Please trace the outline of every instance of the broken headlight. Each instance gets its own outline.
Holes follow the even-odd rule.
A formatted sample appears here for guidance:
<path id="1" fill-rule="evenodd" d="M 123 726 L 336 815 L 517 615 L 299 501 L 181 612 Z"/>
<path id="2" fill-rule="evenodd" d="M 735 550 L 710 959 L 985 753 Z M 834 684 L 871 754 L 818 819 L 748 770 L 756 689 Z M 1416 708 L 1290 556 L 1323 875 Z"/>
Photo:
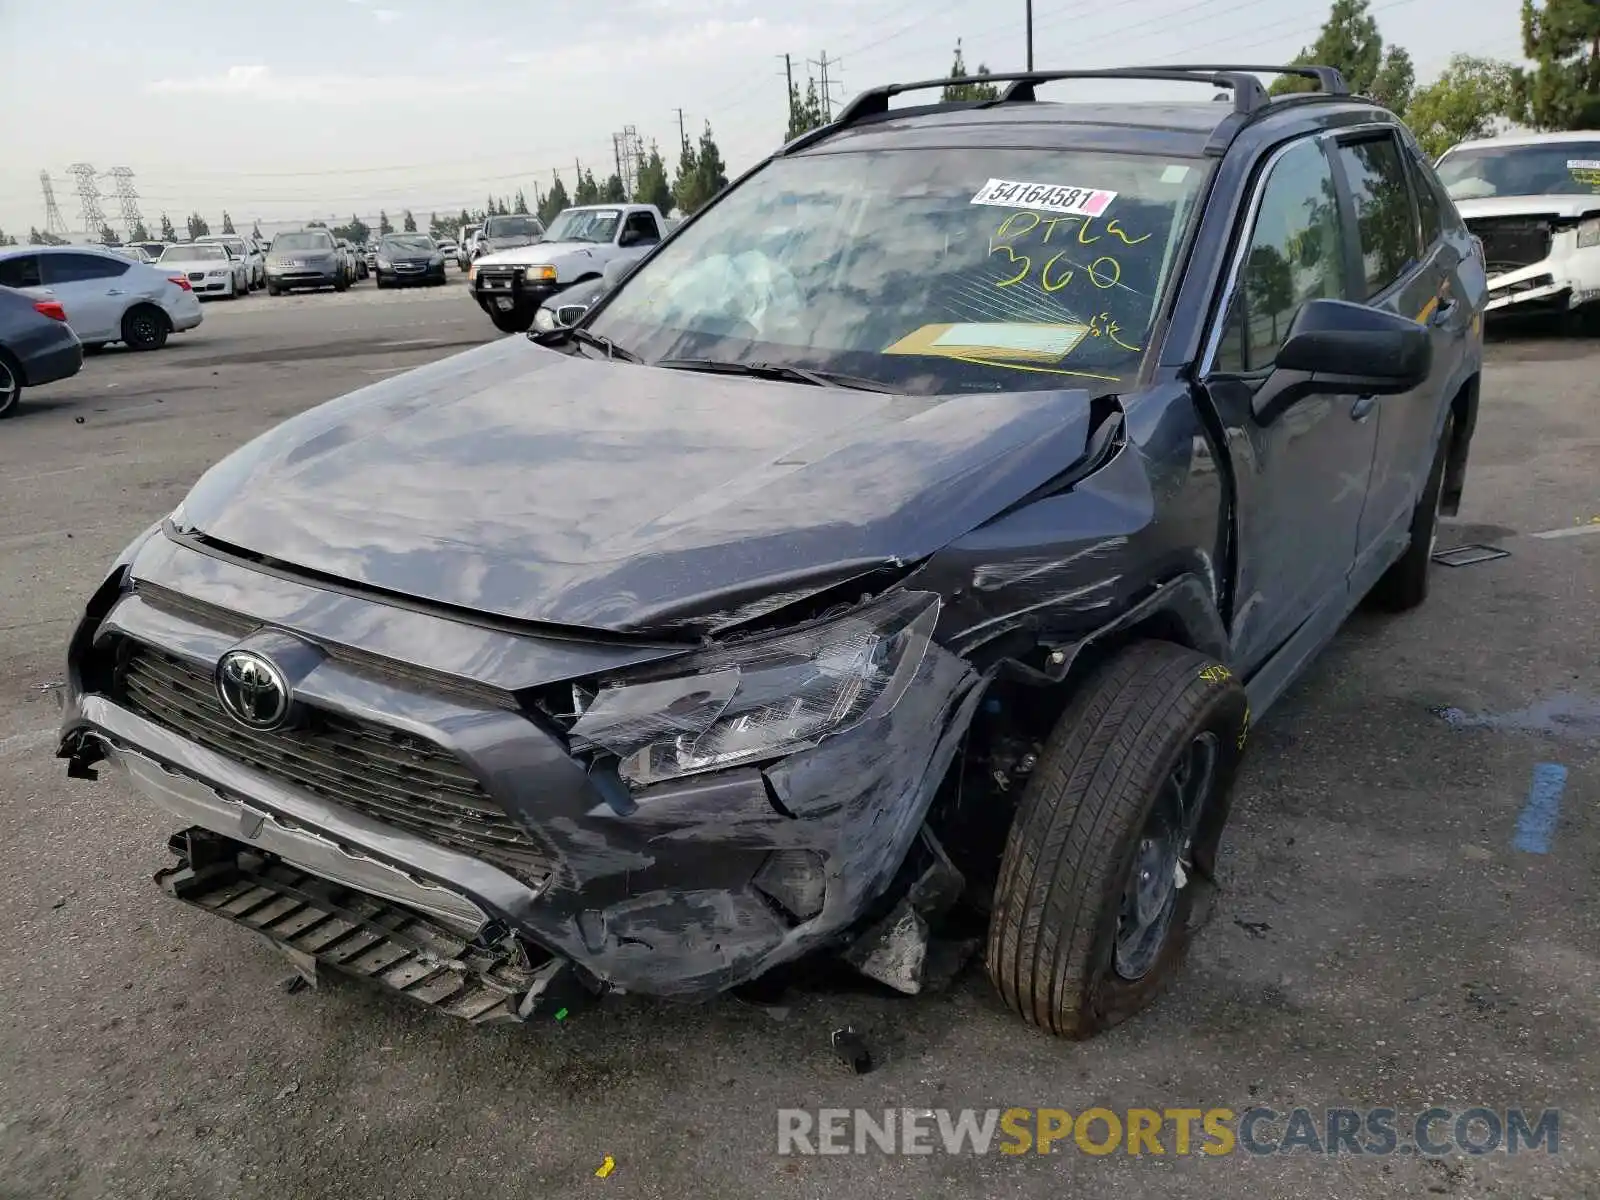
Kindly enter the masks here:
<path id="1" fill-rule="evenodd" d="M 570 730 L 574 751 L 605 750 L 619 757 L 619 774 L 638 787 L 802 750 L 892 710 L 921 664 L 937 619 L 940 598 L 930 593 L 897 593 L 812 625 L 707 651 L 675 664 L 673 676 L 616 681 L 603 686 Z"/>

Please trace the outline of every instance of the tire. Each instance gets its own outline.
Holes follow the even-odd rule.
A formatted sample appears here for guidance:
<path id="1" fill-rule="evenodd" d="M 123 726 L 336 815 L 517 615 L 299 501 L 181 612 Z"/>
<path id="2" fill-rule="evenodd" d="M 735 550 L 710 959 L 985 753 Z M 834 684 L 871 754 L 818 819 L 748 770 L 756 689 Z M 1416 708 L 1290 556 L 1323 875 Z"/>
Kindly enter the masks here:
<path id="1" fill-rule="evenodd" d="M 376 287 L 380 290 L 387 290 L 390 284 L 380 272 L 376 277 Z"/>
<path id="2" fill-rule="evenodd" d="M 1058 1036 L 1082 1039 L 1119 1023 L 1150 1004 L 1179 967 L 1188 944 L 1196 894 L 1210 885 L 1233 780 L 1248 735 L 1249 705 L 1238 680 L 1214 659 L 1171 643 L 1144 640 L 1123 648 L 1085 678 L 1047 741 L 1009 830 L 990 921 L 986 961 L 989 976 L 1009 1006 L 1026 1020 Z M 1129 896 L 1143 853 L 1153 884 L 1148 921 L 1141 922 Z M 1167 822 L 1179 793 L 1170 787 L 1185 762 L 1194 799 L 1181 822 Z M 1152 831 L 1175 830 L 1169 838 L 1155 838 Z"/>
<path id="3" fill-rule="evenodd" d="M 1403 612 L 1421 605 L 1428 596 L 1431 561 L 1436 542 L 1442 487 L 1453 432 L 1454 414 L 1446 418 L 1426 484 L 1414 510 L 1410 528 L 1410 542 L 1402 557 L 1392 564 L 1371 590 L 1368 597 L 1377 608 L 1391 612 Z"/>
<path id="4" fill-rule="evenodd" d="M 121 326 L 122 341 L 132 350 L 143 351 L 160 349 L 165 345 L 171 330 L 171 322 L 164 311 L 152 305 L 142 304 L 130 309 L 124 316 Z"/>
<path id="5" fill-rule="evenodd" d="M 492 309 L 488 314 L 497 329 L 505 333 L 526 333 L 531 329 L 536 310 L 523 306 L 517 306 L 508 312 Z"/>
<path id="6" fill-rule="evenodd" d="M 275 297 L 281 295 L 283 291 L 277 284 L 268 283 L 266 286 L 269 297 Z"/>
<path id="7" fill-rule="evenodd" d="M 333 285 L 333 290 L 337 293 L 342 293 L 347 291 L 350 285 L 348 280 L 341 274 L 336 279 Z"/>
<path id="8" fill-rule="evenodd" d="M 19 365 L 7 354 L 0 351 L 0 419 L 6 419 L 14 416 L 19 407 L 23 388 L 23 377 Z"/>

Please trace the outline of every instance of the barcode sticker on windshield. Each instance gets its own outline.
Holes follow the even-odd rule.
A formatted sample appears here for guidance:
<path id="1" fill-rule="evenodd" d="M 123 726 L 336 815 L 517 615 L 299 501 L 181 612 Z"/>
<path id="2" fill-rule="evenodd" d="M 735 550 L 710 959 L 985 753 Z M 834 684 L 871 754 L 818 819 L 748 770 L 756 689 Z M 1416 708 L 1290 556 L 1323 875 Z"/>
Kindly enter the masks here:
<path id="1" fill-rule="evenodd" d="M 1053 212 L 1086 217 L 1100 217 L 1118 193 L 1109 190 L 1031 182 L 990 179 L 970 201 L 975 204 Z"/>
<path id="2" fill-rule="evenodd" d="M 1566 163 L 1568 171 L 1579 170 L 1600 170 L 1600 160 L 1570 160 Z"/>

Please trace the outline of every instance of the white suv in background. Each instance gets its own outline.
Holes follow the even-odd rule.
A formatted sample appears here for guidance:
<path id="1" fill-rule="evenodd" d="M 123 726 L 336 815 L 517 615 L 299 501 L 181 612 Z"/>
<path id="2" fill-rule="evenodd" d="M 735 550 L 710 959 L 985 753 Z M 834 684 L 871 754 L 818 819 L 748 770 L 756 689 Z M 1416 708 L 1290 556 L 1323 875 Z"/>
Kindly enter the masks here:
<path id="1" fill-rule="evenodd" d="M 1466 224 L 1484 247 L 1490 292 L 1487 310 L 1549 311 L 1600 315 L 1600 130 L 1511 135 L 1463 142 L 1448 150 L 1436 163 L 1437 173 Z"/>
<path id="2" fill-rule="evenodd" d="M 134 261 L 121 255 L 88 246 L 55 247 L 22 246 L 0 249 L 0 286 L 14 287 L 39 299 L 52 299 L 62 304 L 68 323 L 88 351 L 118 341 L 140 351 L 162 347 L 171 333 L 193 329 L 202 322 L 201 304 L 184 274 Z"/>

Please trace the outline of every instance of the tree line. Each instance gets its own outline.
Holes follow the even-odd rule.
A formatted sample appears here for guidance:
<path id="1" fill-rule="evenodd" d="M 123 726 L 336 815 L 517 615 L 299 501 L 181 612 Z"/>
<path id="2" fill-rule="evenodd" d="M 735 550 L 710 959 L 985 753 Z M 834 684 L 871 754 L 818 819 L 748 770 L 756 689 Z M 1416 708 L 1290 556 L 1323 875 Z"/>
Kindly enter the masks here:
<path id="1" fill-rule="evenodd" d="M 1458 142 L 1492 134 L 1501 120 L 1540 131 L 1600 128 L 1600 5 L 1593 0 L 1521 0 L 1522 50 L 1531 67 L 1465 54 L 1454 55 L 1437 79 L 1417 87 L 1412 59 L 1403 47 L 1385 44 L 1367 0 L 1336 0 L 1316 40 L 1296 57 L 1294 65 L 1326 65 L 1340 68 L 1353 92 L 1376 99 L 1403 117 L 1428 155 L 1436 157 Z M 1312 89 L 1311 81 L 1284 76 L 1271 89 L 1278 94 Z"/>

